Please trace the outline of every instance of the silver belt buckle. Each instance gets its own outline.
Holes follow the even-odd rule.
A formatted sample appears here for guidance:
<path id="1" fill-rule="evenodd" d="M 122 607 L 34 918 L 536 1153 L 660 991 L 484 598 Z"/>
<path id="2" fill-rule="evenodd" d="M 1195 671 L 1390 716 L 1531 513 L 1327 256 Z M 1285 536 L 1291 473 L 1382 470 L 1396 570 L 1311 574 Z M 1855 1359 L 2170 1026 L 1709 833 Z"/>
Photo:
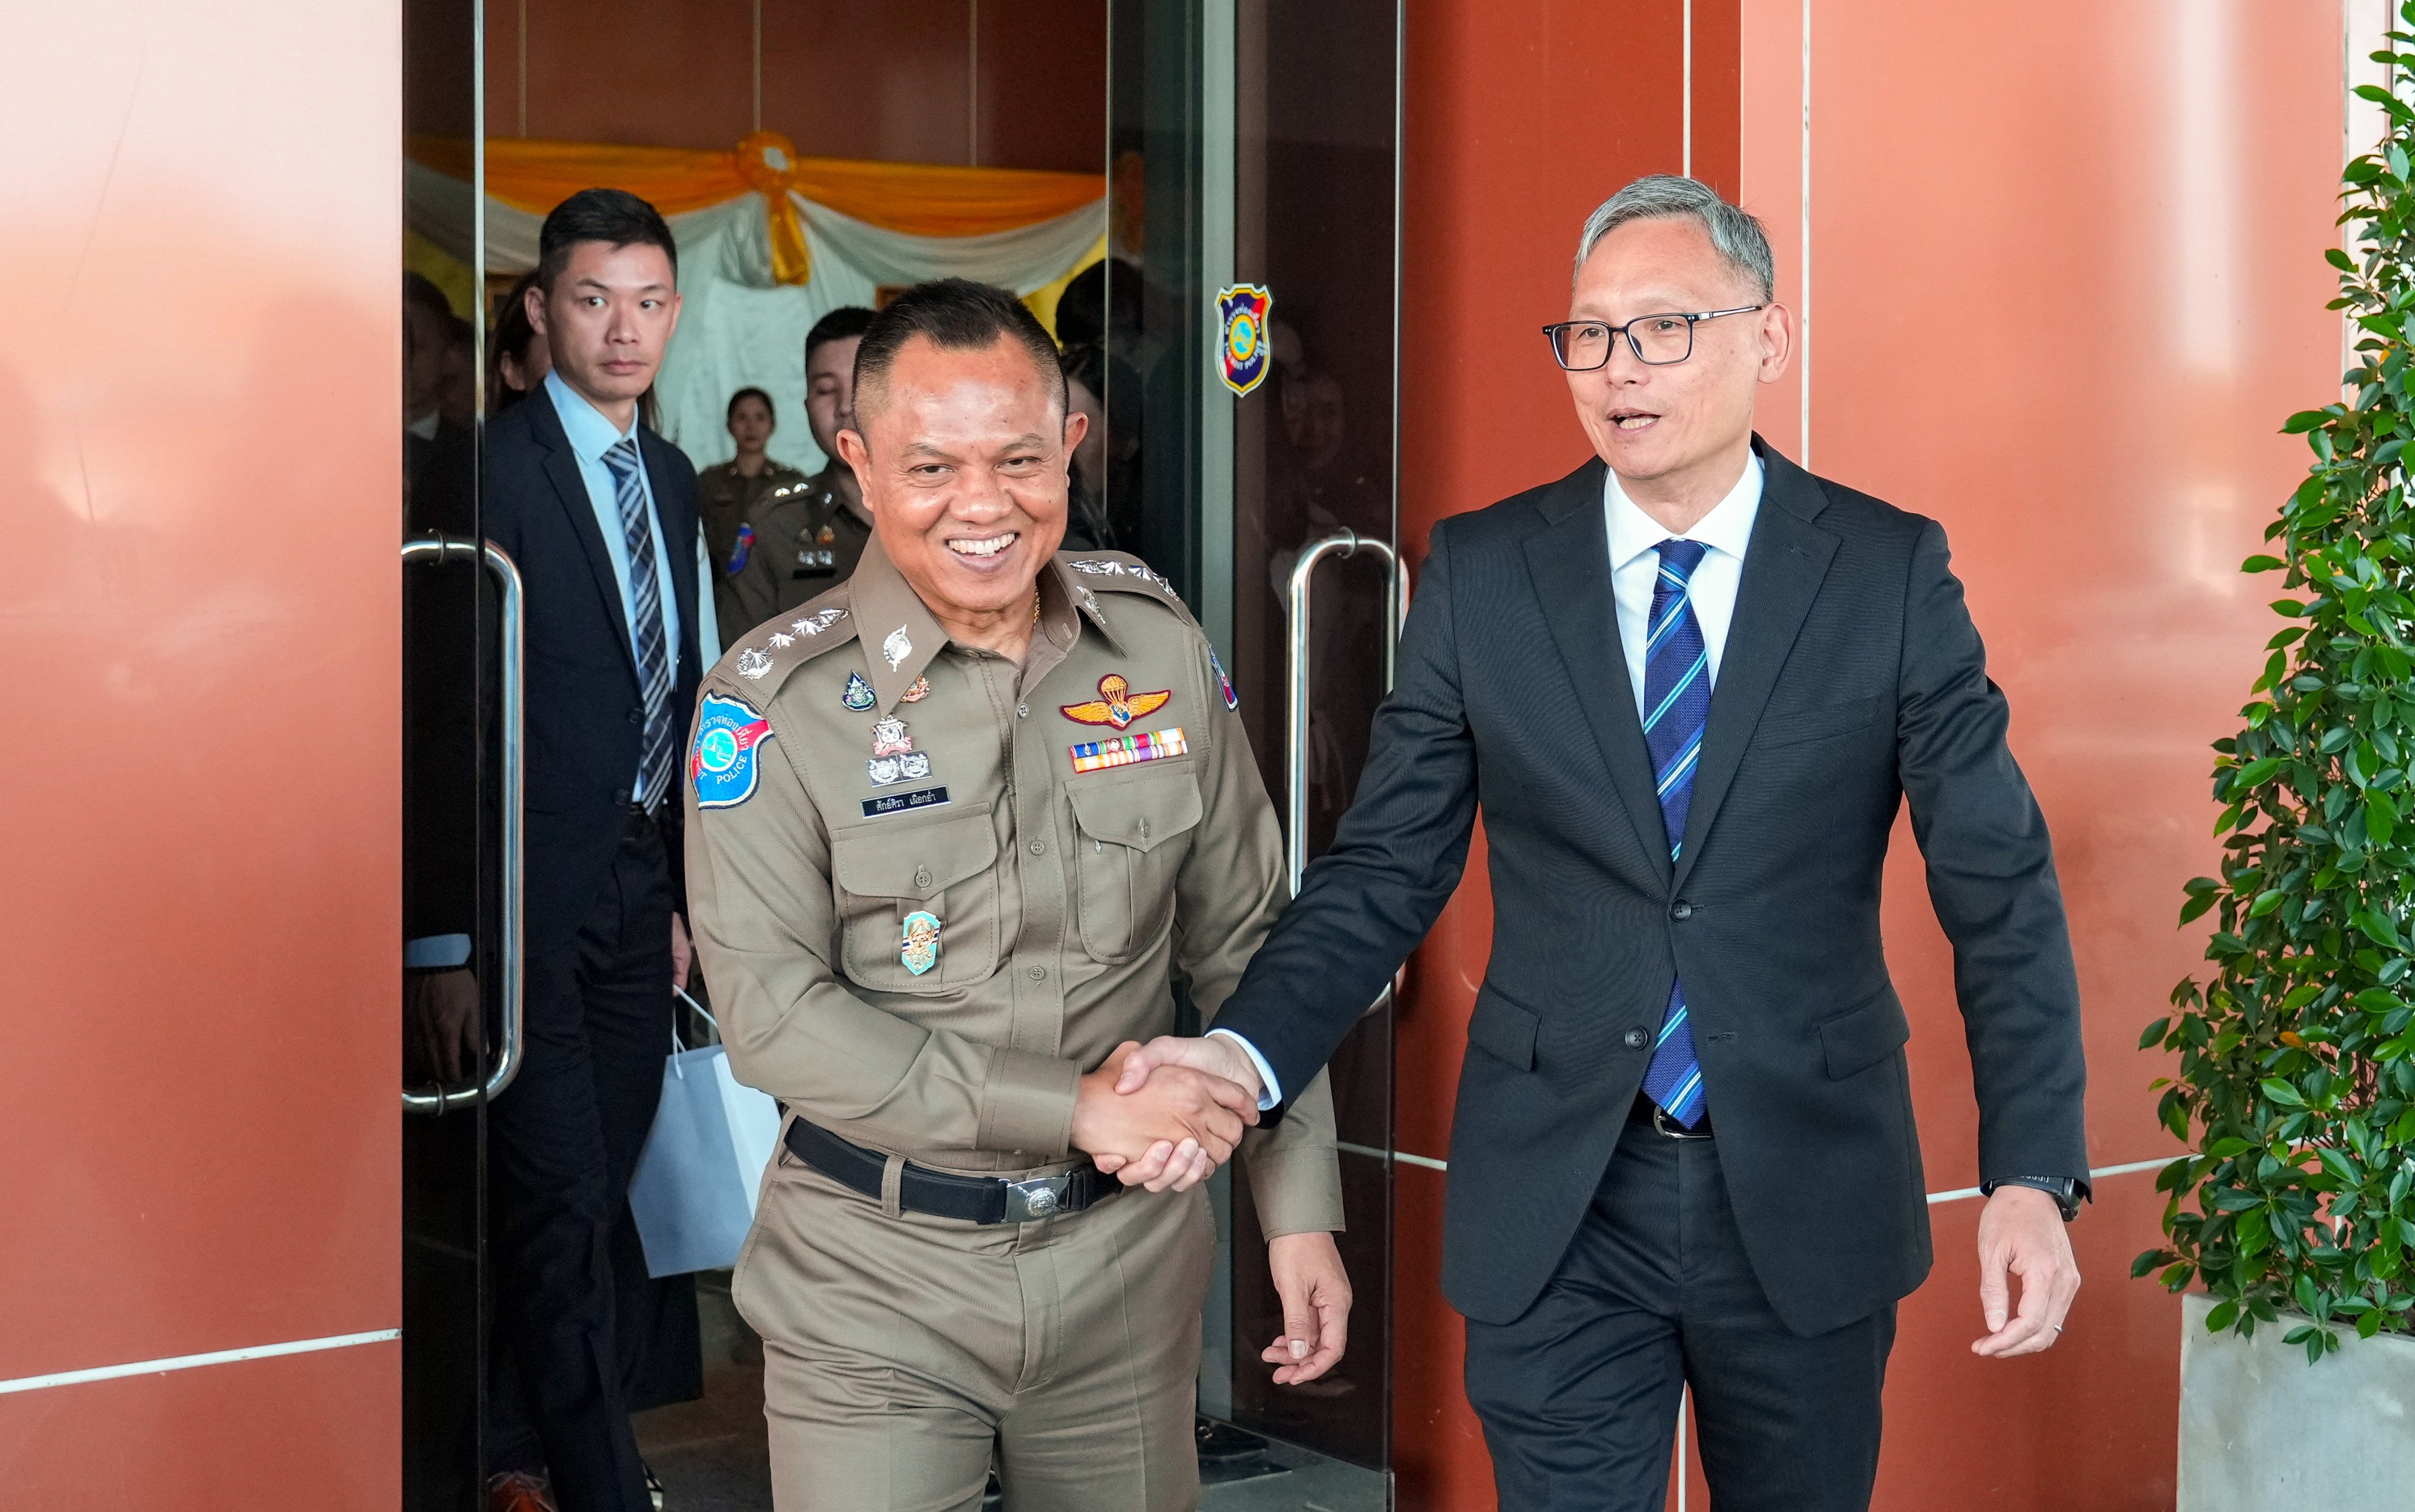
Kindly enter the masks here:
<path id="1" fill-rule="evenodd" d="M 1071 1180 L 1071 1173 L 1058 1175 L 1005 1183 L 1006 1204 L 1003 1222 L 1019 1223 L 1051 1218 L 1063 1210 Z"/>
<path id="2" fill-rule="evenodd" d="M 1684 1141 L 1708 1140 L 1713 1137 L 1710 1133 L 1690 1131 L 1669 1118 L 1665 1111 L 1656 1103 L 1653 1107 L 1652 1125 L 1657 1132 L 1671 1139 Z"/>

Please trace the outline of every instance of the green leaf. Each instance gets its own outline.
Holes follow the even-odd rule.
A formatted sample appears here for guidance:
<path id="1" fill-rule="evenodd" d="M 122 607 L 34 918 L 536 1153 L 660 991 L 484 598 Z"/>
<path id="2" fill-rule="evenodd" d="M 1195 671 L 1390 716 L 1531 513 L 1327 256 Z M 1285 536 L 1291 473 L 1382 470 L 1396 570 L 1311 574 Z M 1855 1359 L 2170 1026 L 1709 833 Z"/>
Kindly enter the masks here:
<path id="1" fill-rule="evenodd" d="M 2207 1314 L 2206 1325 L 2209 1332 L 2219 1333 L 2231 1326 L 2239 1315 L 2240 1310 L 2236 1301 L 2225 1301 L 2214 1306 Z"/>
<path id="2" fill-rule="evenodd" d="M 2249 911 L 2249 918 L 2259 918 L 2271 913 L 2284 902 L 2288 894 L 2279 890 L 2269 890 L 2257 897 Z"/>
<path id="3" fill-rule="evenodd" d="M 2293 414 L 2284 423 L 2283 434 L 2303 434 L 2326 423 L 2332 417 L 2322 410 L 2301 412 Z"/>
<path id="4" fill-rule="evenodd" d="M 2305 1100 L 2297 1088 L 2288 1082 L 2276 1078 L 2265 1078 L 2259 1085 L 2264 1096 L 2272 1101 L 2294 1108 L 2305 1107 Z"/>
<path id="5" fill-rule="evenodd" d="M 2256 1147 L 2250 1141 L 2233 1136 L 2218 1140 L 2206 1152 L 2214 1158 L 2224 1160 L 2230 1159 L 2250 1149 Z"/>
<path id="6" fill-rule="evenodd" d="M 2230 790 L 2235 793 L 2253 789 L 2261 786 L 2272 778 L 2283 765 L 2282 757 L 2272 756 L 2261 758 L 2233 771 Z"/>
<path id="7" fill-rule="evenodd" d="M 2334 247 L 2326 249 L 2325 257 L 2334 266 L 2346 272 L 2355 272 L 2355 264 L 2343 249 Z"/>
<path id="8" fill-rule="evenodd" d="M 2260 573 L 2284 568 L 2287 564 L 2283 560 L 2270 555 L 2259 554 L 2248 557 L 2242 564 L 2241 572 L 2250 574 Z"/>
<path id="9" fill-rule="evenodd" d="M 2144 1050 L 2159 1045 L 2164 1037 L 2169 1022 L 2168 1017 L 2155 1020 L 2144 1033 L 2139 1041 L 2138 1048 Z"/>

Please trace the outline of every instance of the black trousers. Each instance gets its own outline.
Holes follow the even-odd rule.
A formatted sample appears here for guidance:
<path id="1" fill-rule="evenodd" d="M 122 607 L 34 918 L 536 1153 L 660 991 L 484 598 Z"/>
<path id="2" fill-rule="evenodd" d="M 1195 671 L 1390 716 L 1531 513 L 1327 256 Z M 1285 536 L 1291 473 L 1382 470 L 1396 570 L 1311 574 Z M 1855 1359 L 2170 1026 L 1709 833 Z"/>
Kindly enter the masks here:
<path id="1" fill-rule="evenodd" d="M 498 1364 L 490 1395 L 488 1461 L 492 1469 L 548 1470 L 562 1512 L 646 1512 L 650 1505 L 629 1417 L 630 1395 L 641 1376 L 652 1310 L 648 1276 L 625 1194 L 655 1115 L 672 1029 L 670 929 L 673 896 L 663 833 L 653 822 L 632 816 L 619 838 L 608 880 L 573 942 L 531 957 L 525 981 L 525 1057 L 519 1073 L 488 1113 L 488 1158 L 497 1286 L 495 1314 Z"/>
<path id="2" fill-rule="evenodd" d="M 1713 1140 L 1676 1141 L 1630 1121 L 1558 1272 L 1528 1311 L 1506 1326 L 1467 1322 L 1466 1392 L 1485 1429 L 1503 1512 L 1661 1512 L 1682 1387 L 1690 1386 L 1702 1460 L 1719 1512 L 1866 1512 L 1872 1493 L 1880 1440 L 1881 1389 L 1895 1330 L 1895 1308 L 1811 1339 L 1792 1334 L 1773 1311 L 1742 1250 Z"/>

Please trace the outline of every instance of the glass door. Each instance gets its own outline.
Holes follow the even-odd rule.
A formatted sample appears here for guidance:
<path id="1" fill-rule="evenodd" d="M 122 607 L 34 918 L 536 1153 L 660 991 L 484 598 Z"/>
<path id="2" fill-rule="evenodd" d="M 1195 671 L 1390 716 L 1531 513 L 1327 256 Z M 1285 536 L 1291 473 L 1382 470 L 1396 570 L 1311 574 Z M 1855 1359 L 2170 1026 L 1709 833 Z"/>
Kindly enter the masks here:
<path id="1" fill-rule="evenodd" d="M 517 1070 L 518 1040 L 518 577 L 506 557 L 483 546 L 478 462 L 485 413 L 488 304 L 477 223 L 478 155 L 472 150 L 471 184 L 412 171 L 412 142 L 480 142 L 483 7 L 475 0 L 407 0 L 403 7 L 405 196 L 454 195 L 438 215 L 407 215 L 408 224 L 464 224 L 454 246 L 409 230 L 399 249 L 403 310 L 401 561 L 403 593 L 404 1070 L 403 1077 L 403 1505 L 412 1512 L 472 1512 L 486 1505 L 483 1434 L 488 1384 L 484 1110 Z"/>
<path id="2" fill-rule="evenodd" d="M 1137 458 L 1139 553 L 1181 584 L 1235 678 L 1246 727 L 1298 859 L 1321 851 L 1355 791 L 1372 713 L 1387 686 L 1396 614 L 1395 425 L 1400 37 L 1397 0 L 1337 0 L 1309 7 L 1257 0 L 1114 0 L 1111 6 L 1107 347 L 1139 402 L 1107 410 L 1111 447 Z M 1388 994 L 1372 1009 L 1332 1062 L 1349 1232 L 1341 1244 L 1356 1292 L 1349 1355 L 1328 1378 L 1298 1389 L 1275 1386 L 1257 1355 L 1282 1328 L 1246 1184 L 1218 1176 L 1220 1260 L 1206 1319 L 1201 1387 L 1202 1466 L 1209 1507 L 1378 1508 L 1389 1505 L 1392 1016 Z"/>

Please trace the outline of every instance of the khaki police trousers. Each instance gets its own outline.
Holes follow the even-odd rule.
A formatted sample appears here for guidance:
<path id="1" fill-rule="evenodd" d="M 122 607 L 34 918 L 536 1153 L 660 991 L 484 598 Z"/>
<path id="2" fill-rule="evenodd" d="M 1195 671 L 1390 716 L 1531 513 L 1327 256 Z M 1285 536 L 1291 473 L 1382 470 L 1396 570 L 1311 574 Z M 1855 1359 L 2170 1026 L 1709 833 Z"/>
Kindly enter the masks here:
<path id="1" fill-rule="evenodd" d="M 1200 1499 L 1193 1430 L 1201 1315 L 1211 1263 L 1214 1226 L 1205 1193 L 1122 1192 L 1082 1214 L 1021 1224 L 983 1225 L 892 1210 L 803 1165 L 783 1148 L 763 1182 L 757 1220 L 738 1262 L 733 1289 L 738 1310 L 764 1339 L 771 1462 L 777 1512 L 976 1512 L 996 1453 L 1009 1512 L 1192 1512 Z"/>

